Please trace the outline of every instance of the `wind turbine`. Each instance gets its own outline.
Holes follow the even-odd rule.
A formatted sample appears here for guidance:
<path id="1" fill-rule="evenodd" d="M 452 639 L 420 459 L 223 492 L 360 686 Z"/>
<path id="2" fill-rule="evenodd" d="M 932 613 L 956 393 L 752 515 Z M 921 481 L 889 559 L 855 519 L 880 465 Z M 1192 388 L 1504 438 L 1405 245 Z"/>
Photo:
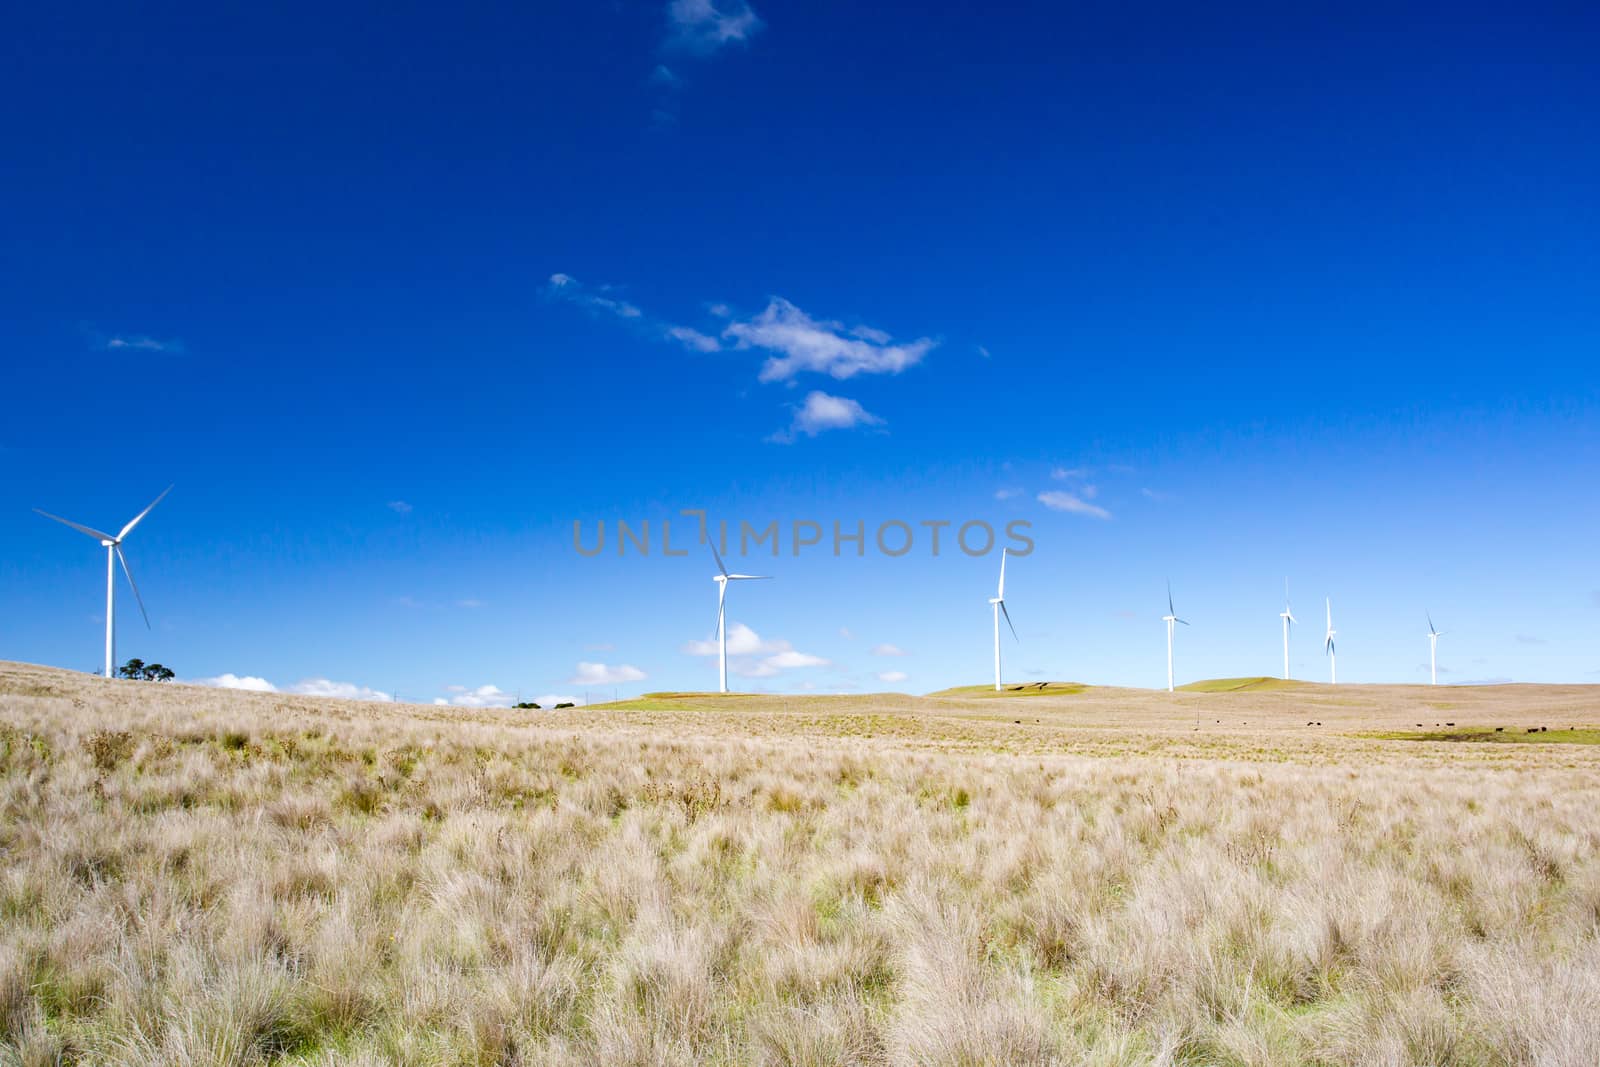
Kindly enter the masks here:
<path id="1" fill-rule="evenodd" d="M 1279 614 L 1283 622 L 1284 670 L 1283 677 L 1287 681 L 1290 677 L 1289 654 L 1289 634 L 1291 625 L 1299 621 L 1293 617 L 1289 602 L 1288 578 L 1285 582 L 1285 610 Z"/>
<path id="2" fill-rule="evenodd" d="M 1003 548 L 997 596 L 988 600 L 992 607 L 994 622 L 994 651 L 995 691 L 1002 691 L 1001 668 L 1000 635 L 998 624 L 1003 613 L 1016 641 L 1017 635 L 1004 603 L 1005 566 L 1008 548 Z"/>
<path id="3" fill-rule="evenodd" d="M 1333 626 L 1331 615 L 1331 598 L 1327 599 L 1327 627 L 1325 639 L 1325 653 L 1329 656 L 1330 670 L 1330 684 L 1336 684 L 1336 658 L 1335 641 L 1336 631 Z"/>
<path id="4" fill-rule="evenodd" d="M 1431 619 L 1431 613 L 1427 614 L 1429 627 L 1430 649 L 1430 663 L 1431 685 L 1437 685 L 1437 646 L 1438 638 L 1443 635 L 1442 631 L 1437 631 Z"/>
<path id="5" fill-rule="evenodd" d="M 707 538 L 720 572 L 712 578 L 717 583 L 719 591 L 718 596 L 719 603 L 717 622 L 717 629 L 720 654 L 720 670 L 719 677 L 721 693 L 728 693 L 727 668 L 727 648 L 725 618 L 725 601 L 729 582 L 736 580 L 758 580 L 771 579 L 773 576 L 764 576 L 740 574 L 729 574 L 717 551 L 715 543 Z"/>
<path id="6" fill-rule="evenodd" d="M 98 540 L 107 551 L 106 621 L 104 676 L 109 679 L 113 676 L 115 653 L 114 604 L 114 576 L 116 563 L 120 562 L 148 628 L 151 624 L 121 547 L 122 541 L 171 490 L 171 485 L 123 527 L 115 536 L 87 527 L 36 508 L 37 513 L 81 532 Z"/>
<path id="7" fill-rule="evenodd" d="M 1173 641 L 1175 624 L 1191 625 L 1175 615 L 1171 589 L 1169 580 L 1168 584 L 1169 604 L 1169 613 L 1163 617 L 1167 630 L 1167 669 L 1168 691 L 1174 692 L 1173 671 Z"/>

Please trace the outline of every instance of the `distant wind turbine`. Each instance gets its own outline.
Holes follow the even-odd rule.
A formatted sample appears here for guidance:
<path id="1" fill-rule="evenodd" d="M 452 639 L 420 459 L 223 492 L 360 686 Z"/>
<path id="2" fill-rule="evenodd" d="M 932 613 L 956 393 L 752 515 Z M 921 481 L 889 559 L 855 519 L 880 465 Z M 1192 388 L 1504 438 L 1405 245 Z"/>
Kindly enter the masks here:
<path id="1" fill-rule="evenodd" d="M 1438 639 L 1444 632 L 1438 631 L 1432 622 L 1431 613 L 1427 614 L 1429 628 L 1430 648 L 1430 663 L 1431 685 L 1437 685 L 1437 647 Z"/>
<path id="2" fill-rule="evenodd" d="M 1002 548 L 1002 563 L 996 597 L 988 600 L 992 607 L 994 622 L 994 653 L 995 691 L 1002 691 L 1000 636 L 998 624 L 1003 613 L 1015 640 L 1019 640 L 1004 603 L 1005 567 L 1008 548 Z"/>
<path id="3" fill-rule="evenodd" d="M 1325 653 L 1329 656 L 1330 670 L 1330 684 L 1336 684 L 1336 658 L 1335 641 L 1336 631 L 1333 626 L 1331 615 L 1331 598 L 1327 599 L 1327 627 L 1325 639 Z"/>
<path id="4" fill-rule="evenodd" d="M 1298 621 L 1292 614 L 1289 601 L 1289 592 L 1288 579 L 1285 578 L 1285 610 L 1279 614 L 1283 622 L 1283 641 L 1284 659 L 1283 678 L 1287 681 L 1290 677 L 1289 652 L 1289 636 L 1291 625 Z"/>
<path id="5" fill-rule="evenodd" d="M 1176 616 L 1173 601 L 1170 580 L 1168 584 L 1169 604 L 1169 613 L 1162 618 L 1166 622 L 1167 634 L 1167 669 L 1168 691 L 1174 692 L 1173 661 L 1173 644 L 1175 624 L 1191 625 L 1188 622 Z"/>
<path id="6" fill-rule="evenodd" d="M 715 543 L 707 538 L 720 572 L 712 578 L 718 585 L 719 591 L 718 595 L 719 603 L 717 621 L 717 629 L 720 654 L 719 691 L 726 694 L 729 690 L 727 676 L 728 670 L 725 616 L 725 604 L 728 582 L 738 580 L 769 580 L 773 576 L 764 576 L 740 574 L 729 574 L 717 551 Z"/>
<path id="7" fill-rule="evenodd" d="M 171 490 L 171 485 L 130 521 L 114 536 L 79 524 L 36 508 L 38 514 L 61 523 L 98 540 L 107 551 L 106 617 L 104 677 L 113 677 L 115 654 L 114 600 L 114 578 L 116 562 L 120 562 L 148 628 L 149 620 L 138 589 L 121 548 L 122 541 Z"/>

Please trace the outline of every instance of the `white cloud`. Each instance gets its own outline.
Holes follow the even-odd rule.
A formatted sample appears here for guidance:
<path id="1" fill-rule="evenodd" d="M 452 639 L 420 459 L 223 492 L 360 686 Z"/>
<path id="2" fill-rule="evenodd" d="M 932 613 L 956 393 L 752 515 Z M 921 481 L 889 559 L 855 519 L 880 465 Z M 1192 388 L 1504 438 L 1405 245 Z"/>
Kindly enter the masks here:
<path id="1" fill-rule="evenodd" d="M 543 694 L 533 698 L 532 702 L 538 704 L 544 709 L 550 709 L 561 703 L 567 703 L 581 706 L 584 702 L 573 695 Z"/>
<path id="2" fill-rule="evenodd" d="M 300 681 L 289 687 L 284 691 L 293 694 L 320 697 L 383 702 L 391 702 L 394 698 L 388 693 L 352 683 L 334 681 L 326 678 L 313 678 Z"/>
<path id="3" fill-rule="evenodd" d="M 1057 480 L 1079 480 L 1089 477 L 1090 471 L 1086 468 L 1068 468 L 1057 466 L 1050 473 L 1051 478 Z"/>
<path id="4" fill-rule="evenodd" d="M 668 43 L 675 47 L 702 54 L 708 54 L 726 45 L 744 41 L 762 28 L 762 22 L 745 0 L 671 0 L 667 8 L 670 32 Z"/>
<path id="5" fill-rule="evenodd" d="M 665 331 L 667 336 L 681 343 L 686 347 L 694 351 L 703 352 L 713 352 L 721 350 L 721 344 L 717 339 L 692 328 L 680 326 L 666 326 Z"/>
<path id="6" fill-rule="evenodd" d="M 1038 494 L 1037 500 L 1046 507 L 1052 510 L 1084 515 L 1104 520 L 1111 518 L 1111 513 L 1102 507 L 1090 503 L 1071 492 L 1059 491 L 1046 491 Z"/>
<path id="7" fill-rule="evenodd" d="M 1002 501 L 1014 498 L 1022 494 L 1025 491 L 1019 487 L 1004 487 L 995 491 L 994 495 L 994 499 L 998 501 Z"/>
<path id="8" fill-rule="evenodd" d="M 787 641 L 766 642 L 752 629 L 741 623 L 733 623 L 727 627 L 727 643 L 729 655 L 753 655 L 781 651 L 791 647 Z M 692 641 L 683 646 L 683 651 L 690 655 L 703 656 L 714 656 L 719 654 L 719 644 L 714 638 L 702 641 Z"/>
<path id="9" fill-rule="evenodd" d="M 387 507 L 398 514 L 405 515 L 410 513 L 414 510 L 411 504 L 403 500 L 391 500 L 386 505 Z"/>
<path id="10" fill-rule="evenodd" d="M 976 345 L 975 349 L 983 358 L 987 359 L 991 358 L 991 351 L 982 345 Z"/>
<path id="11" fill-rule="evenodd" d="M 803 404 L 796 410 L 790 427 L 771 436 L 768 440 L 779 443 L 791 443 L 799 433 L 812 437 L 827 430 L 882 425 L 884 420 L 867 412 L 856 400 L 831 395 L 820 391 L 812 391 L 807 395 Z"/>
<path id="12" fill-rule="evenodd" d="M 612 666 L 604 663 L 580 661 L 577 665 L 575 675 L 568 680 L 568 684 L 581 685 L 611 685 L 639 681 L 647 677 L 646 673 L 635 666 L 624 664 Z"/>
<path id="13" fill-rule="evenodd" d="M 626 301 L 606 294 L 611 291 L 609 287 L 602 286 L 599 291 L 592 291 L 570 275 L 558 272 L 549 277 L 546 293 L 558 299 L 562 299 L 597 312 L 608 313 L 624 319 L 640 319 L 643 313 L 638 307 Z"/>
<path id="14" fill-rule="evenodd" d="M 1147 487 L 1140 490 L 1141 494 L 1146 498 L 1155 502 L 1165 502 L 1173 499 L 1173 495 L 1169 493 L 1156 490 Z"/>
<path id="15" fill-rule="evenodd" d="M 840 637 L 846 640 L 853 640 L 855 635 L 848 627 L 841 627 L 838 632 Z"/>
<path id="16" fill-rule="evenodd" d="M 889 683 L 898 683 L 907 680 L 908 676 L 905 672 L 899 671 L 880 672 L 877 677 L 880 682 Z"/>
<path id="17" fill-rule="evenodd" d="M 181 353 L 183 349 L 182 341 L 163 341 L 144 335 L 113 335 L 104 339 L 102 346 L 106 351 L 140 351 L 170 353 Z"/>
<path id="18" fill-rule="evenodd" d="M 722 333 L 739 348 L 760 348 L 777 354 L 769 357 L 758 375 L 762 382 L 789 380 L 808 370 L 842 380 L 861 374 L 895 374 L 917 364 L 937 343 L 928 337 L 902 345 L 889 344 L 889 334 L 862 326 L 848 332 L 840 322 L 814 319 L 784 298 L 772 297 L 766 309 L 749 320 L 731 322 Z"/>
<path id="19" fill-rule="evenodd" d="M 783 670 L 828 665 L 830 661 L 818 656 L 797 651 L 790 642 L 782 639 L 765 640 L 743 623 L 734 623 L 728 627 L 727 639 L 730 671 L 745 677 L 770 677 Z M 708 640 L 687 642 L 683 647 L 684 652 L 691 655 L 713 657 L 719 654 L 718 642 L 713 638 Z"/>
<path id="20" fill-rule="evenodd" d="M 240 676 L 230 673 L 225 673 L 215 677 L 196 679 L 192 684 L 214 687 L 262 692 L 277 692 L 276 686 L 261 677 L 251 676 Z"/>
<path id="21" fill-rule="evenodd" d="M 792 650 L 787 650 L 769 657 L 763 661 L 766 665 L 779 670 L 827 665 L 829 661 L 821 657 Z"/>
<path id="22" fill-rule="evenodd" d="M 456 694 L 449 698 L 448 703 L 455 706 L 475 708 L 494 707 L 509 707 L 514 701 L 514 695 L 507 693 L 491 683 L 470 689 L 462 686 L 448 686 L 446 690 Z M 436 699 L 434 703 L 439 704 L 441 700 Z"/>
<path id="23" fill-rule="evenodd" d="M 877 656 L 896 657 L 909 655 L 907 652 L 895 645 L 887 643 L 881 643 L 871 648 L 871 654 Z"/>

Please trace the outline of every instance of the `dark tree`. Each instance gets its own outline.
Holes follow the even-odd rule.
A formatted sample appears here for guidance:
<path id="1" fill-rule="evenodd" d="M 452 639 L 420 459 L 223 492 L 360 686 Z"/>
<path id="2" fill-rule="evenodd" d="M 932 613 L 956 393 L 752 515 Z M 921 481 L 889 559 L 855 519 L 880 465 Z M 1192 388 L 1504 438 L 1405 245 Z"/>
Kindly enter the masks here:
<path id="1" fill-rule="evenodd" d="M 117 672 L 118 676 L 125 679 L 163 682 L 175 678 L 175 672 L 159 663 L 146 664 L 141 659 L 132 658 L 119 668 Z"/>

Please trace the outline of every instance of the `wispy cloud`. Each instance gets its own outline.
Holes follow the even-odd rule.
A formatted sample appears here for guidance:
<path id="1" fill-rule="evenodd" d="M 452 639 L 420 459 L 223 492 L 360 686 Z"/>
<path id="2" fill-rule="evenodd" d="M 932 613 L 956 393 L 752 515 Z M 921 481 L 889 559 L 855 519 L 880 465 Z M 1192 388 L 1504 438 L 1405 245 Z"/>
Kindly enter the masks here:
<path id="1" fill-rule="evenodd" d="M 1548 641 L 1538 636 L 1523 634 L 1515 634 L 1515 641 L 1520 644 L 1541 646 L 1548 644 Z"/>
<path id="2" fill-rule="evenodd" d="M 987 347 L 980 344 L 975 346 L 976 352 L 985 359 L 991 358 L 991 352 Z"/>
<path id="3" fill-rule="evenodd" d="M 184 351 L 183 343 L 178 340 L 160 340 L 144 335 L 112 335 L 103 339 L 100 346 L 107 351 L 135 351 L 178 354 Z"/>
<path id="4" fill-rule="evenodd" d="M 851 629 L 847 627 L 841 627 L 838 632 L 840 637 L 846 640 L 853 640 L 855 636 Z"/>
<path id="5" fill-rule="evenodd" d="M 486 606 L 486 602 L 480 599 L 472 598 L 463 598 L 455 602 L 457 607 L 465 609 L 476 609 Z"/>
<path id="6" fill-rule="evenodd" d="M 880 682 L 892 684 L 902 682 L 908 679 L 908 675 L 902 671 L 895 670 L 878 673 L 876 677 Z"/>
<path id="7" fill-rule="evenodd" d="M 1014 498 L 1023 494 L 1025 490 L 1019 487 L 1004 487 L 995 491 L 994 495 L 994 499 L 998 501 L 1002 501 Z"/>
<path id="8" fill-rule="evenodd" d="M 1037 501 L 1052 510 L 1082 515 L 1104 520 L 1108 520 L 1112 517 L 1110 512 L 1104 508 L 1091 503 L 1074 493 L 1065 491 L 1046 491 L 1038 494 Z"/>
<path id="9" fill-rule="evenodd" d="M 725 46 L 746 41 L 763 27 L 763 23 L 745 0 L 671 0 L 667 7 L 668 35 L 666 43 L 669 47 L 703 55 L 712 53 Z"/>
<path id="10" fill-rule="evenodd" d="M 880 426 L 885 421 L 866 411 L 859 402 L 849 398 L 835 396 L 819 391 L 812 391 L 807 395 L 803 404 L 796 410 L 789 428 L 771 435 L 767 440 L 779 443 L 791 443 L 799 435 L 813 437 L 827 430 L 854 428 L 860 426 Z"/>
<path id="11" fill-rule="evenodd" d="M 398 514 L 403 515 L 409 514 L 414 510 L 411 504 L 403 500 L 391 500 L 385 505 L 391 510 Z"/>
<path id="12" fill-rule="evenodd" d="M 389 702 L 395 698 L 388 693 L 352 683 L 335 681 L 324 678 L 313 678 L 300 681 L 289 687 L 285 691 L 293 694 L 354 700 Z"/>
<path id="13" fill-rule="evenodd" d="M 642 312 L 638 307 L 613 295 L 610 287 L 603 286 L 596 290 L 587 287 L 570 275 L 558 272 L 549 277 L 546 289 L 547 294 L 555 298 L 566 300 L 594 312 L 610 314 L 625 319 L 642 319 Z"/>
<path id="14" fill-rule="evenodd" d="M 581 685 L 614 685 L 644 680 L 647 676 L 643 670 L 629 664 L 610 665 L 600 662 L 581 661 L 577 664 L 575 675 L 568 680 L 568 684 Z"/>
<path id="15" fill-rule="evenodd" d="M 191 684 L 229 689 L 262 692 L 277 692 L 277 687 L 265 679 L 257 676 L 238 676 L 232 673 L 225 673 L 214 677 L 195 679 Z"/>
<path id="16" fill-rule="evenodd" d="M 720 350 L 721 346 L 720 342 L 715 338 L 692 328 L 681 326 L 668 326 L 665 330 L 666 335 L 670 338 L 679 342 L 691 350 L 708 353 Z"/>
<path id="17" fill-rule="evenodd" d="M 929 337 L 903 344 L 892 344 L 890 334 L 865 325 L 847 328 L 839 321 L 815 319 L 782 297 L 773 297 L 763 311 L 747 320 L 729 323 L 722 335 L 737 349 L 755 348 L 775 353 L 767 359 L 758 376 L 764 382 L 791 380 L 803 372 L 821 373 L 842 381 L 860 374 L 896 374 L 919 363 L 937 343 Z"/>
<path id="18" fill-rule="evenodd" d="M 899 657 L 909 655 L 906 651 L 893 644 L 887 643 L 881 643 L 871 648 L 870 653 L 875 656 L 892 657 Z"/>
<path id="19" fill-rule="evenodd" d="M 476 687 L 470 687 L 455 685 L 446 687 L 446 691 L 453 695 L 448 698 L 438 698 L 433 703 L 473 708 L 510 707 L 515 701 L 515 697 L 490 683 Z"/>
<path id="20" fill-rule="evenodd" d="M 1051 470 L 1050 477 L 1055 480 L 1080 480 L 1088 478 L 1091 473 L 1088 468 L 1080 467 L 1069 468 L 1061 466 L 1057 466 Z"/>
<path id="21" fill-rule="evenodd" d="M 230 672 L 208 678 L 195 679 L 192 684 L 260 692 L 280 692 L 297 695 L 383 702 L 394 701 L 391 694 L 364 686 L 322 678 L 305 679 L 285 688 L 280 688 L 264 678 L 257 676 L 239 676 Z"/>
<path id="22" fill-rule="evenodd" d="M 1172 493 L 1155 490 L 1147 487 L 1140 490 L 1142 496 L 1154 502 L 1167 502 L 1175 499 Z"/>
<path id="23" fill-rule="evenodd" d="M 769 677 L 788 669 L 827 666 L 831 662 L 822 657 L 797 651 L 788 641 L 781 639 L 765 640 L 743 623 L 734 623 L 728 628 L 727 637 L 730 671 L 745 677 Z M 689 655 L 710 657 L 719 655 L 719 646 L 715 639 L 687 642 L 682 650 Z"/>

